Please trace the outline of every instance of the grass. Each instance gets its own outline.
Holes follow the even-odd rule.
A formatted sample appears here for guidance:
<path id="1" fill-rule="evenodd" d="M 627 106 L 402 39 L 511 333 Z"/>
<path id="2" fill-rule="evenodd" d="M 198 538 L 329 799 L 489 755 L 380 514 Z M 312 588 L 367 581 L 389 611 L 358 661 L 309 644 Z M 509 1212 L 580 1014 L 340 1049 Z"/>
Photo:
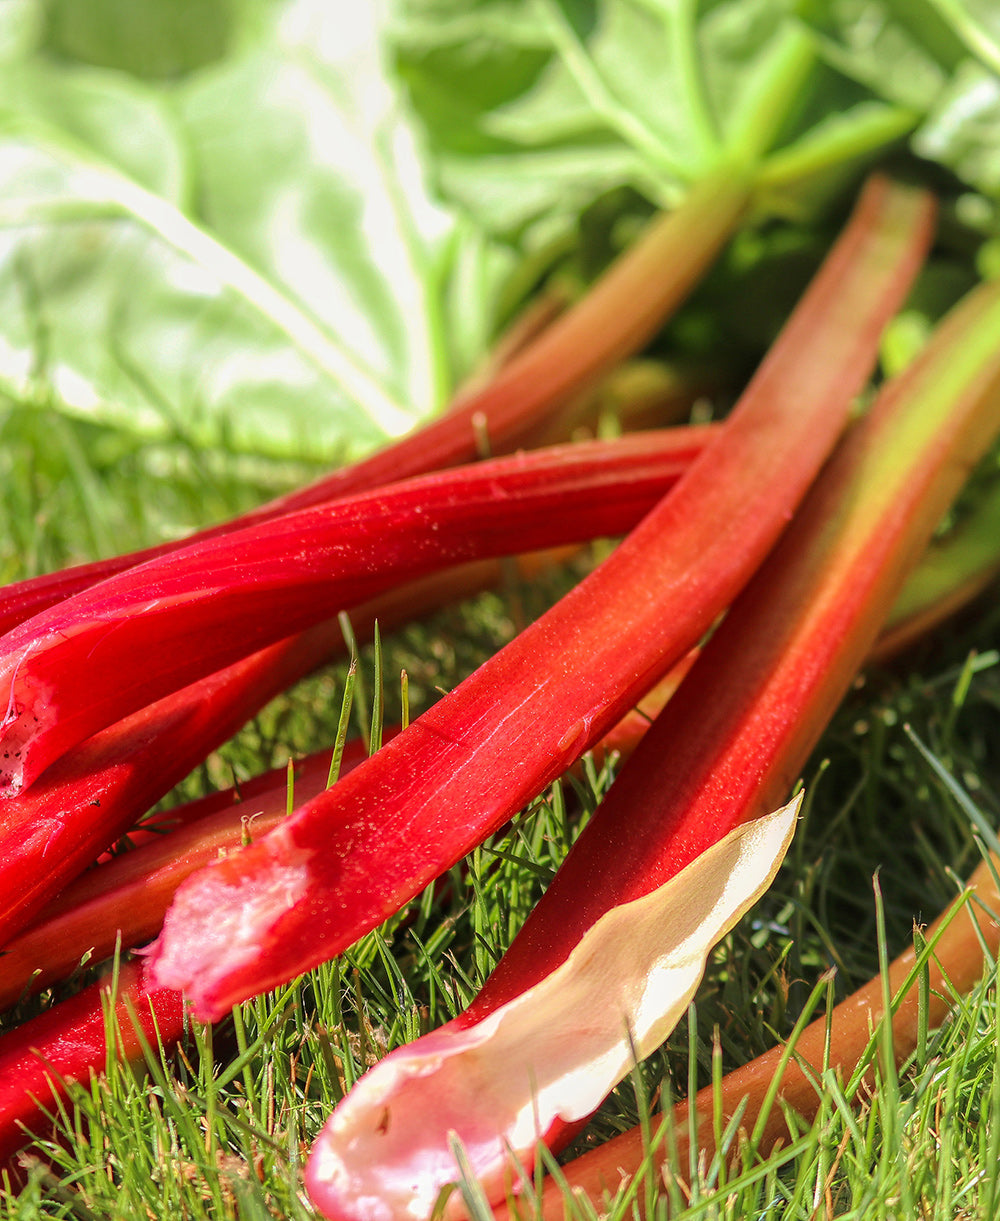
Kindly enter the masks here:
<path id="1" fill-rule="evenodd" d="M 402 913 L 343 956 L 277 993 L 246 1004 L 213 1030 L 194 1029 L 182 1053 L 168 1058 L 152 1047 L 141 1066 L 111 1064 L 107 1075 L 76 1087 L 57 1117 L 61 1138 L 26 1153 L 24 1183 L 0 1193 L 0 1218 L 313 1218 L 301 1187 L 301 1166 L 310 1143 L 334 1104 L 369 1065 L 390 1049 L 449 1019 L 469 1001 L 513 936 L 613 775 L 590 764 L 585 779 L 557 787 Z M 974 826 L 987 836 L 997 820 L 1000 791 L 995 744 L 1000 727 L 997 611 L 985 606 L 891 667 L 870 672 L 847 699 L 806 771 L 806 816 L 774 888 L 714 953 L 695 1006 L 664 1047 L 615 1092 L 574 1147 L 577 1151 L 646 1119 L 650 1141 L 672 1141 L 660 1115 L 666 1101 L 703 1086 L 787 1036 L 805 1011 L 833 1004 L 870 976 L 949 900 L 979 858 Z M 993 1218 L 1000 1195 L 1000 1090 L 997 988 L 992 973 L 898 1073 L 872 1047 L 871 1082 L 852 1094 L 852 1083 L 825 1078 L 820 1113 L 787 1147 L 766 1155 L 732 1142 L 729 1157 L 681 1165 L 654 1201 L 650 1174 L 600 1210 L 613 1217 L 632 1217 L 639 1201 L 671 1218 Z M 308 468 L 198 452 L 181 437 L 149 445 L 55 415 L 42 403 L 0 405 L 0 511 L 4 525 L 0 575 L 7 580 L 99 553 L 149 543 L 235 511 L 309 476 Z M 559 577 L 548 584 L 487 594 L 383 641 L 380 676 L 370 647 L 362 652 L 351 713 L 352 733 L 367 734 L 378 687 L 387 723 L 400 717 L 399 671 L 405 668 L 413 713 L 455 683 L 556 594 Z M 347 676 L 343 666 L 317 674 L 271 706 L 183 785 L 176 796 L 191 796 L 334 742 Z M 588 1202 L 570 1200 L 569 1214 L 581 1220 L 596 1215 Z M 462 1187 L 473 1216 L 483 1215 L 472 1183 Z"/>

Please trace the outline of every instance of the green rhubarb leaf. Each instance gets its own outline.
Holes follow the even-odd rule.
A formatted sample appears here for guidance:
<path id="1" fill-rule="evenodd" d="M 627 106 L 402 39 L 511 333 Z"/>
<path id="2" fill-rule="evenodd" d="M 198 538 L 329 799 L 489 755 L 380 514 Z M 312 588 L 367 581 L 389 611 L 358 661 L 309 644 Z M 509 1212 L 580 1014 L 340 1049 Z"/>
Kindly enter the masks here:
<path id="1" fill-rule="evenodd" d="M 657 205 L 673 205 L 695 181 L 729 160 L 758 160 L 768 151 L 782 151 L 786 192 L 799 171 L 811 176 L 854 160 L 906 132 L 912 120 L 906 108 L 881 102 L 815 62 L 810 43 L 782 0 L 499 0 L 400 0 L 400 17 L 392 33 L 399 70 L 432 137 L 441 188 L 497 233 L 526 233 L 540 246 L 601 193 L 626 184 Z"/>
<path id="2" fill-rule="evenodd" d="M 44 401 L 89 418 L 154 435 L 179 431 L 197 443 L 312 456 L 355 456 L 406 430 L 443 403 L 484 343 L 492 321 L 489 304 L 511 256 L 429 196 L 420 145 L 384 67 L 375 8 L 328 6 L 317 0 L 291 0 L 257 11 L 227 55 L 173 83 L 151 83 L 131 74 L 57 59 L 44 49 L 41 1 L 19 4 L 0 26 L 6 88 L 0 106 L 0 389 L 18 402 Z M 101 61 L 102 47 L 91 38 L 86 55 Z M 129 63 L 128 46 L 117 45 L 117 62 Z"/>
<path id="3" fill-rule="evenodd" d="M 948 167 L 966 183 L 990 197 L 1000 195 L 1000 8 L 987 0 L 804 0 L 800 11 L 818 37 L 818 44 L 828 61 L 867 86 L 880 98 L 912 108 L 922 119 L 913 136 L 914 152 Z"/>
<path id="4" fill-rule="evenodd" d="M 172 78 L 223 57 L 236 34 L 238 8 L 247 8 L 248 0 L 152 0 L 88 0 L 84 5 L 77 0 L 47 0 L 43 15 L 44 47 L 58 55 L 93 65 L 124 70 L 144 78 Z"/>

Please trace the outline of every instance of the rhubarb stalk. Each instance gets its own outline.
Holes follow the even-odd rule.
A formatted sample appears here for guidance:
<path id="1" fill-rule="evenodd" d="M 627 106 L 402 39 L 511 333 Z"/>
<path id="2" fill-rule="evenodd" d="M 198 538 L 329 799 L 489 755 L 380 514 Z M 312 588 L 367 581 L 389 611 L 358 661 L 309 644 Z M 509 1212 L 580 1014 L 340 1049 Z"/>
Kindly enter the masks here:
<path id="1" fill-rule="evenodd" d="M 463 1114 L 448 1110 L 448 1132 L 428 1124 L 426 1102 L 452 1088 L 448 1030 L 454 1032 L 456 1061 L 475 1030 L 491 1029 L 512 1005 L 520 1011 L 606 914 L 661 888 L 725 835 L 778 802 L 788 792 L 875 637 L 904 579 L 973 465 L 1000 428 L 1000 283 L 980 288 L 951 312 L 915 364 L 882 390 L 871 412 L 842 443 L 774 551 L 733 606 L 621 773 L 480 995 L 464 1014 L 434 1035 L 429 1059 L 419 1042 L 390 1056 L 337 1111 L 317 1146 L 312 1194 L 330 1217 L 367 1217 L 371 1186 L 350 1169 L 349 1149 L 372 1134 L 373 1100 L 393 1115 L 393 1138 L 383 1144 L 392 1164 L 376 1166 L 389 1183 L 410 1182 L 416 1200 L 439 1191 L 451 1138 L 476 1143 L 476 1168 L 495 1190 L 504 1182 L 510 1150 L 524 1158 L 531 1151 L 495 1125 L 491 1144 L 482 1134 L 493 1088 L 509 1099 L 514 1074 L 530 1100 L 538 1050 L 544 1047 L 544 1009 L 540 1006 L 536 1045 L 522 1019 L 520 1053 L 496 1062 L 480 1037 L 477 1097 Z M 558 1148 L 582 1115 L 578 1088 L 571 1104 L 536 1110 L 536 1138 Z M 412 1203 L 403 1194 L 386 1200 L 387 1215 L 408 1216 Z M 633 1011 L 627 985 L 614 998 L 626 1017 Z M 378 1141 L 366 1146 L 370 1163 L 378 1158 Z M 596 1087 L 591 1110 L 602 1100 Z"/>
<path id="2" fill-rule="evenodd" d="M 184 1004 L 181 996 L 168 990 L 147 990 L 141 982 L 136 966 L 122 968 L 113 990 L 114 1004 L 110 1015 L 104 1006 L 112 990 L 106 981 L 96 984 L 0 1037 L 0 1167 L 37 1132 L 48 1126 L 40 1108 L 52 1108 L 56 1099 L 65 1097 L 67 1084 L 74 1081 L 87 1085 L 95 1072 L 101 1072 L 112 1054 L 127 1060 L 142 1056 L 143 1043 L 169 1048 L 181 1040 L 185 1030 Z M 114 1044 L 109 1048 L 107 1036 L 110 1027 L 114 1035 Z"/>
<path id="3" fill-rule="evenodd" d="M 8 709 L 0 727 L 0 790 L 15 796 L 66 750 L 149 703 L 274 642 L 397 585 L 458 562 L 618 534 L 634 525 L 677 479 L 712 434 L 701 429 L 676 429 L 534 451 L 418 478 L 226 534 L 139 565 L 86 590 L 16 627 L 0 641 L 0 689 L 9 689 Z"/>
<path id="4" fill-rule="evenodd" d="M 771 548 L 844 425 L 851 402 L 872 367 L 878 334 L 901 299 L 926 247 L 933 211 L 927 196 L 876 178 L 869 183 L 850 223 L 716 440 L 707 447 L 674 489 L 607 560 L 573 592 L 332 791 L 307 804 L 259 843 L 187 880 L 175 901 L 152 961 L 157 982 L 187 990 L 200 1017 L 217 1017 L 236 1001 L 273 986 L 337 953 L 394 911 L 542 789 L 607 730 L 706 630 Z"/>

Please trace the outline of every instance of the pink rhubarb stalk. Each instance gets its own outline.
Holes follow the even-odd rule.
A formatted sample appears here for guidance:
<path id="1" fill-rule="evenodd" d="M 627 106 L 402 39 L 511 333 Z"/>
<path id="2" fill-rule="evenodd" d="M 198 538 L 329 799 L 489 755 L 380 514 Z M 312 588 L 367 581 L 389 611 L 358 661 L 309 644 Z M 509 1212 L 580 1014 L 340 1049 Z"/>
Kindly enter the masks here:
<path id="1" fill-rule="evenodd" d="M 412 1184 L 412 1199 L 403 1191 L 384 1201 L 383 1217 L 412 1215 L 446 1183 L 450 1139 L 463 1140 L 474 1171 L 501 1193 L 510 1154 L 531 1159 L 533 1141 L 489 1125 L 494 1091 L 508 1106 L 516 1074 L 526 1106 L 542 1073 L 543 1015 L 533 1038 L 525 1006 L 605 917 L 658 892 L 733 830 L 781 804 L 862 661 L 910 570 L 974 464 L 1000 430 L 1000 283 L 973 293 L 944 321 L 915 365 L 882 390 L 872 410 L 839 447 L 773 552 L 735 603 L 621 773 L 513 944 L 469 1010 L 441 1030 L 393 1054 L 374 1070 L 336 1112 L 318 1142 L 309 1179 L 313 1198 L 330 1218 L 372 1218 L 373 1183 Z M 536 1139 L 558 1148 L 601 1101 L 599 1086 L 586 1106 L 577 1087 L 570 1109 L 550 1084 L 549 1108 L 535 1107 Z M 472 1038 L 477 1048 L 476 1098 L 461 1110 L 446 1102 L 454 1085 L 448 1057 L 465 1053 Z M 515 1006 L 519 1015 L 520 1051 L 497 1064 L 473 1031 L 492 1031 Z M 635 981 L 616 982 L 610 1004 L 632 1028 Z M 392 1113 L 391 1138 L 377 1140 L 377 1113 Z M 428 1116 L 441 1108 L 448 1126 L 434 1130 Z M 352 1160 L 352 1149 L 365 1148 L 364 1167 Z"/>
<path id="2" fill-rule="evenodd" d="M 626 356 L 640 349 L 679 305 L 708 268 L 741 219 L 750 194 L 751 178 L 745 170 L 729 167 L 703 180 L 674 212 L 655 219 L 638 241 L 618 258 L 581 301 L 549 324 L 529 343 L 494 371 L 489 383 L 459 397 L 449 411 L 372 456 L 235 519 L 190 538 L 32 578 L 9 587 L 0 598 L 0 632 L 7 632 L 24 620 L 102 580 L 139 563 L 202 541 L 332 500 L 476 459 L 485 436 L 493 453 L 504 453 L 534 432 L 575 393 L 587 387 Z"/>
<path id="3" fill-rule="evenodd" d="M 872 367 L 878 335 L 918 266 L 929 235 L 932 207 L 926 196 L 876 178 L 868 185 L 850 223 L 715 442 L 711 443 L 673 490 L 608 559 L 572 593 L 332 791 L 307 804 L 257 844 L 189 879 L 177 896 L 152 961 L 156 981 L 188 991 L 200 1017 L 217 1017 L 236 1001 L 271 987 L 341 951 L 387 916 L 539 792 L 598 738 L 693 645 L 754 571 L 788 520 L 844 425 L 851 402 Z"/>
<path id="4" fill-rule="evenodd" d="M 154 559 L 104 581 L 21 624 L 0 640 L 0 690 L 9 689 L 9 706 L 0 727 L 0 791 L 17 794 L 69 748 L 147 704 L 276 641 L 399 584 L 462 561 L 618 534 L 636 524 L 702 449 L 708 434 L 700 429 L 676 429 L 534 451 L 418 478 L 331 504 L 297 512 Z"/>

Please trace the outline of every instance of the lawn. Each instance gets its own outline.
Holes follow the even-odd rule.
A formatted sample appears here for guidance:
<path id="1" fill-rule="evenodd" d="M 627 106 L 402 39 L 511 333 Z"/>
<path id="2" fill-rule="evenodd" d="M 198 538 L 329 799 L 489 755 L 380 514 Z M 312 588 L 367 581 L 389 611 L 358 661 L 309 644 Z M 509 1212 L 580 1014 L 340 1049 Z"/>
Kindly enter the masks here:
<path id="1" fill-rule="evenodd" d="M 680 387 L 678 420 L 723 419 L 844 217 L 863 169 L 874 161 L 934 186 L 942 201 L 938 242 L 912 296 L 882 341 L 880 378 L 905 367 L 943 311 L 997 264 L 997 189 L 986 110 L 975 133 L 947 126 L 986 80 L 999 91 L 1000 34 L 986 9 L 932 2 L 884 27 L 896 42 L 853 43 L 850 6 L 800 6 L 825 57 L 804 71 L 790 50 L 774 86 L 807 100 L 776 121 L 711 118 L 727 96 L 744 104 L 767 74 L 779 4 L 755 3 L 602 5 L 415 3 L 396 6 L 391 33 L 346 22 L 349 6 L 256 0 L 130 4 L 13 0 L 0 19 L 0 48 L 15 86 L 0 115 L 0 575 L 5 582 L 172 539 L 248 510 L 383 445 L 444 406 L 540 292 L 577 297 L 658 206 L 672 207 L 725 149 L 778 142 L 757 178 L 756 213 L 673 322 L 644 347 L 649 369 Z M 900 1066 L 883 1025 L 855 1074 L 820 1073 L 818 1113 L 778 1148 L 720 1132 L 726 1155 L 674 1157 L 670 1106 L 760 1055 L 880 972 L 956 896 L 994 838 L 1000 807 L 1000 611 L 989 589 L 900 653 L 862 670 L 802 772 L 803 817 L 773 886 L 712 952 L 694 1003 L 666 1043 L 622 1081 L 559 1162 L 643 1123 L 650 1147 L 668 1151 L 603 1202 L 566 1195 L 568 1217 L 993 1218 L 1000 1188 L 1000 1039 L 995 964 Z M 3 1218 L 318 1218 L 302 1185 L 305 1156 L 331 1111 L 369 1066 L 463 1011 L 499 961 L 614 779 L 619 760 L 591 757 L 346 953 L 209 1026 L 194 1022 L 180 1049 L 124 1063 L 112 1056 L 45 1116 L 0 1195 Z M 342 618 L 342 654 L 270 703 L 157 806 L 166 808 L 333 747 L 340 727 L 374 747 L 385 728 L 414 719 L 539 616 L 614 548 L 603 538 L 531 576 L 506 562 L 490 587 L 381 634 Z M 642 97 L 657 68 L 640 23 L 655 20 L 677 36 L 668 65 L 694 98 L 689 72 L 706 74 L 711 106 L 659 120 Z M 8 1032 L 109 968 L 85 959 L 71 976 L 1 1015 Z M 987 458 L 938 535 L 945 540 L 986 501 L 996 482 L 996 455 Z M 609 436 L 630 425 L 609 393 L 591 425 Z M 457 1188 L 475 1221 L 493 1215 L 471 1175 Z M 627 47 L 636 77 L 607 90 L 606 67 Z M 754 40 L 741 67 L 731 31 Z M 686 52 L 680 33 L 701 22 Z M 530 1183 L 520 1212 L 534 1214 Z"/>

